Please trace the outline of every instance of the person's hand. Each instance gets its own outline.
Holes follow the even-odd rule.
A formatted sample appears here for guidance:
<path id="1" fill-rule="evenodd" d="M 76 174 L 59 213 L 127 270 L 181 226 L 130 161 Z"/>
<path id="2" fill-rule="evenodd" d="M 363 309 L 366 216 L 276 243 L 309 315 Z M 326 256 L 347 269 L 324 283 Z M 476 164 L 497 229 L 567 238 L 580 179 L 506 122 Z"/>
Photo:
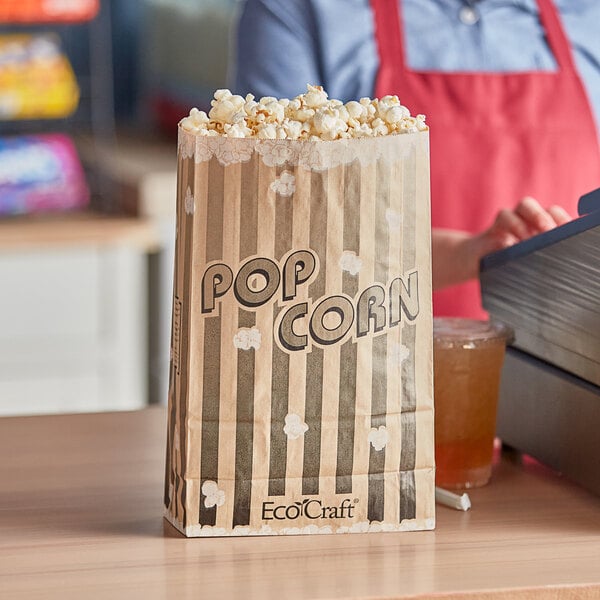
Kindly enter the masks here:
<path id="1" fill-rule="evenodd" d="M 562 207 L 554 205 L 545 210 L 533 197 L 524 197 L 513 210 L 505 209 L 499 211 L 492 226 L 474 238 L 474 250 L 480 258 L 490 252 L 505 248 L 534 235 L 550 230 L 571 220 L 569 214 Z"/>
<path id="2" fill-rule="evenodd" d="M 562 207 L 554 206 L 545 209 L 532 197 L 524 197 L 513 210 L 507 209 L 500 210 L 491 226 L 479 234 L 470 234 L 466 232 L 440 229 L 432 230 L 432 260 L 433 288 L 438 289 L 478 277 L 480 259 L 486 254 L 505 248 L 539 233 L 546 231 L 570 221 L 571 217 Z"/>

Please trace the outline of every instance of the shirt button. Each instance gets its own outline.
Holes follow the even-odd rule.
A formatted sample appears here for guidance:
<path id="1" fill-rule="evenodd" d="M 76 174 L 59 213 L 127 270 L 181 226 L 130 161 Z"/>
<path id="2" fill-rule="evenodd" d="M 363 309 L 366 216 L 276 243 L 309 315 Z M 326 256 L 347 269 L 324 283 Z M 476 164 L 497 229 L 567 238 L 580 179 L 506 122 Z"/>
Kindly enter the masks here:
<path id="1" fill-rule="evenodd" d="M 470 6 L 463 6 L 459 11 L 459 19 L 463 24 L 468 25 L 473 25 L 477 23 L 480 19 L 480 15 L 478 11 L 474 8 Z"/>

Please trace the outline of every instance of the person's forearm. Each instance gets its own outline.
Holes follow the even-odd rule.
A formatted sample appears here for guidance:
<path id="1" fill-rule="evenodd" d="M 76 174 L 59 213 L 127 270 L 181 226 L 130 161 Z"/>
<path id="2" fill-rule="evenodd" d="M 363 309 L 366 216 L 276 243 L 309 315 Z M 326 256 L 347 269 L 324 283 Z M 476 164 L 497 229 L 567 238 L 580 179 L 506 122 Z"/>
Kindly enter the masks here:
<path id="1" fill-rule="evenodd" d="M 499 211 L 494 221 L 489 228 L 474 235 L 464 231 L 444 229 L 432 229 L 432 268 L 433 288 L 437 289 L 456 284 L 478 277 L 480 259 L 487 254 L 507 247 L 531 236 L 548 230 L 568 222 L 570 218 L 567 212 L 559 206 L 551 206 L 546 210 L 534 198 L 524 197 L 514 209 L 506 209 Z"/>
<path id="2" fill-rule="evenodd" d="M 446 229 L 432 229 L 432 277 L 434 290 L 463 282 L 478 276 L 479 262 L 479 253 L 475 252 L 473 247 L 474 239 L 472 235 L 466 232 Z"/>

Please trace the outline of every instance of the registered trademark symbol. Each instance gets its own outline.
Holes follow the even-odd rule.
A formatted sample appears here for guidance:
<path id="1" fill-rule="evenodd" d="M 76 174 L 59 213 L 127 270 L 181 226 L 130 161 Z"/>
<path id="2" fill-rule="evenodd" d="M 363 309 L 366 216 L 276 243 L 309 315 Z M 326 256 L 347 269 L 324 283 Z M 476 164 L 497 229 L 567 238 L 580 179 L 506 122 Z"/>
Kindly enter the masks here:
<path id="1" fill-rule="evenodd" d="M 358 504 L 359 503 L 359 499 L 358 498 L 354 498 L 353 501 L 354 504 Z"/>

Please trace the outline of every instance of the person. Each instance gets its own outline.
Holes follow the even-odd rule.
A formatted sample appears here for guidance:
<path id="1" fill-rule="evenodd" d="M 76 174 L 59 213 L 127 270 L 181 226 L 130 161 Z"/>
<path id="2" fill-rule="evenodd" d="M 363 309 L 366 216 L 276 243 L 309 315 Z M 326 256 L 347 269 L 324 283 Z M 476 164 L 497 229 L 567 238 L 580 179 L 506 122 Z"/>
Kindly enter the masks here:
<path id="1" fill-rule="evenodd" d="M 438 315 L 483 317 L 477 276 L 480 256 L 563 223 L 575 216 L 578 197 L 600 185 L 600 154 L 596 130 L 600 119 L 600 39 L 592 24 L 600 22 L 600 2 L 591 0 L 256 0 L 245 1 L 238 22 L 234 86 L 238 93 L 292 97 L 305 90 L 307 83 L 322 85 L 331 96 L 344 101 L 396 93 L 413 114 L 424 113 L 430 126 L 434 309 Z"/>

